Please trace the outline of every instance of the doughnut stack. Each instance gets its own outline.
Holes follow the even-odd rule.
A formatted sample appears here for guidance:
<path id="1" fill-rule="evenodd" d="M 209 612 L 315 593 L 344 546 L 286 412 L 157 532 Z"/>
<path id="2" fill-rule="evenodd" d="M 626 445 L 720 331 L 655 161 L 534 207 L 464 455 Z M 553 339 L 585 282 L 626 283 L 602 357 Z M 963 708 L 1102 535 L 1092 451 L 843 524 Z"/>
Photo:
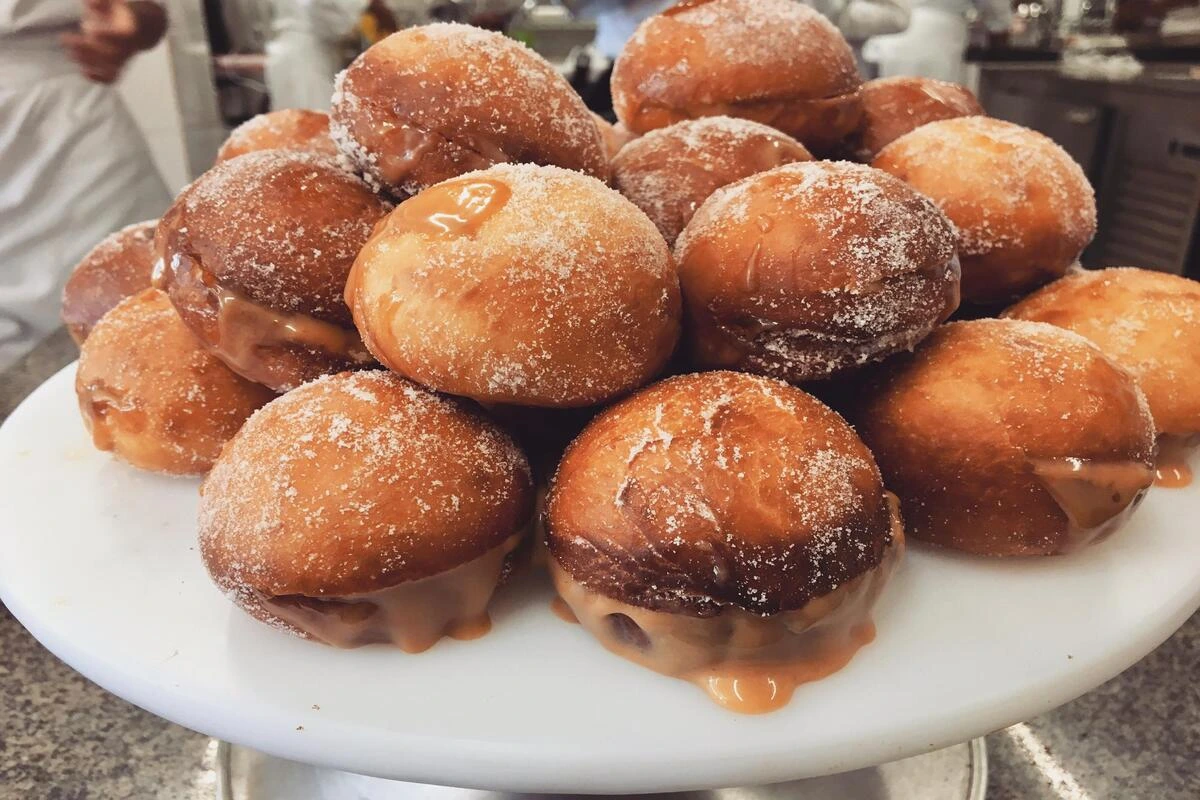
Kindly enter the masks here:
<path id="1" fill-rule="evenodd" d="M 1200 405 L 1185 383 L 1200 365 L 1200 284 L 1142 269 L 1079 271 L 1076 261 L 1096 230 L 1094 195 L 1081 169 L 1044 135 L 987 117 L 967 89 L 921 78 L 862 83 L 850 49 L 833 24 L 793 0 L 686 0 L 643 23 L 614 65 L 615 126 L 595 117 L 547 61 L 501 35 L 450 23 L 403 30 L 370 47 L 339 76 L 330 114 L 284 109 L 237 128 L 214 166 L 183 191 L 161 219 L 113 234 L 81 263 L 64 293 L 63 317 L 82 346 L 76 385 L 82 414 L 97 446 L 140 469 L 203 475 L 198 550 L 216 586 L 249 615 L 281 630 L 340 648 L 385 644 L 410 652 L 488 632 L 488 605 L 513 571 L 543 562 L 558 595 L 555 608 L 619 656 L 694 685 L 735 712 L 778 709 L 803 684 L 837 671 L 874 638 L 873 610 L 909 541 L 986 556 L 1051 556 L 1085 547 L 1117 531 L 1153 482 L 1185 483 L 1184 453 L 1200 434 Z M 949 322 L 963 301 L 992 310 L 1001 317 Z"/>

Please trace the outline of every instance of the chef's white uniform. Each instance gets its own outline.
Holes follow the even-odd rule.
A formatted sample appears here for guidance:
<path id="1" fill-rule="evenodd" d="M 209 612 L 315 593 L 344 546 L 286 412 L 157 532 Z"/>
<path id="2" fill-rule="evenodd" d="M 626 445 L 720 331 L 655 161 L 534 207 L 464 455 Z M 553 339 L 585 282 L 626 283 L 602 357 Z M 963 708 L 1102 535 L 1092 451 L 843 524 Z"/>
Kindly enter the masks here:
<path id="1" fill-rule="evenodd" d="M 914 0 L 909 28 L 902 33 L 871 38 L 864 48 L 864 58 L 878 65 L 879 77 L 908 75 L 932 78 L 966 84 L 964 56 L 968 43 L 967 13 L 974 4 L 983 23 L 990 31 L 1002 32 L 1008 29 L 1012 15 L 1009 0 Z"/>
<path id="2" fill-rule="evenodd" d="M 331 104 L 334 76 L 343 68 L 347 40 L 352 37 L 368 4 L 368 0 L 271 0 L 271 36 L 266 45 L 265 77 L 273 109 L 304 108 L 327 111 Z M 401 28 L 428 22 L 429 0 L 387 0 L 386 4 Z"/>
<path id="3" fill-rule="evenodd" d="M 0 0 L 0 370 L 12 362 L 59 325 L 60 291 L 74 264 L 103 237 L 127 224 L 161 215 L 171 197 L 153 162 L 144 138 L 113 87 L 86 80 L 58 43 L 60 34 L 77 28 L 81 13 L 80 0 Z"/>

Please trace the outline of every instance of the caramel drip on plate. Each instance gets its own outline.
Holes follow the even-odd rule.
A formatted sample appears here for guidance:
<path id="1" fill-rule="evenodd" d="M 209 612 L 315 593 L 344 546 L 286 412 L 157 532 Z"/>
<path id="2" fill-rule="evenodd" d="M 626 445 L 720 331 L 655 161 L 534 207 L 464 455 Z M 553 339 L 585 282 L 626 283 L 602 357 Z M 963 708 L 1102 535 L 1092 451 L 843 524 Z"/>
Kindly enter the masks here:
<path id="1" fill-rule="evenodd" d="M 336 647 L 349 648 L 385 642 L 412 654 L 426 650 L 443 637 L 468 640 L 484 636 L 492 627 L 487 607 L 500 579 L 505 561 L 521 540 L 522 534 L 514 534 L 501 545 L 470 561 L 436 575 L 368 593 L 341 596 L 315 597 L 300 595 L 268 596 L 260 594 L 257 599 L 270 613 L 318 640 Z"/>
<path id="2" fill-rule="evenodd" d="M 771 664 L 738 664 L 721 671 L 703 673 L 691 679 L 717 703 L 736 712 L 750 714 L 764 713 L 776 710 L 788 704 L 797 686 L 824 678 L 838 671 L 848 664 L 858 649 L 874 640 L 875 628 L 872 622 L 867 621 L 850 627 L 844 640 L 840 642 L 828 642 L 804 660 Z"/>
<path id="3" fill-rule="evenodd" d="M 1104 538 L 1121 526 L 1136 507 L 1153 480 L 1153 472 L 1146 465 L 1136 461 L 1100 462 L 1075 458 L 1033 460 L 1032 465 L 1034 473 L 1067 516 L 1069 525 L 1062 552 L 1069 552 Z"/>
<path id="4" fill-rule="evenodd" d="M 1187 437 L 1168 435 L 1159 436 L 1159 443 L 1154 485 L 1166 488 L 1181 488 L 1191 485 L 1193 472 L 1187 458 L 1198 443 L 1195 437 Z"/>
<path id="5" fill-rule="evenodd" d="M 502 209 L 511 196 L 512 190 L 507 184 L 494 180 L 478 179 L 445 183 L 432 187 L 401 203 L 389 218 L 389 223 L 400 226 L 402 230 L 414 232 L 440 238 L 447 238 L 476 235 L 482 225 Z"/>
<path id="6" fill-rule="evenodd" d="M 845 666 L 860 648 L 873 640 L 875 631 L 870 615 L 875 602 L 899 560 L 905 546 L 894 496 L 888 496 L 893 516 L 893 540 L 879 565 L 798 609 L 764 617 L 732 606 L 709 618 L 636 607 L 587 589 L 551 559 L 550 571 L 560 598 L 582 625 L 610 651 L 657 672 L 694 683 L 719 704 L 734 712 L 752 714 L 776 710 L 787 703 L 798 685 L 828 676 Z"/>

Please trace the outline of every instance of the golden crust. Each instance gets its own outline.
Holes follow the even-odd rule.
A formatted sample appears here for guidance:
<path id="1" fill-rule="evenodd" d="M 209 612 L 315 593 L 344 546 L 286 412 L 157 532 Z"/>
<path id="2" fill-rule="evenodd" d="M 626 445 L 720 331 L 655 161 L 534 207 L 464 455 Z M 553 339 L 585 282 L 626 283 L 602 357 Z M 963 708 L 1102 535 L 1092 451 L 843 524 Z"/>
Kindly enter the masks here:
<path id="1" fill-rule="evenodd" d="M 214 166 L 183 191 L 159 223 L 156 246 L 164 265 L 157 284 L 167 291 L 184 321 L 211 351 L 244 376 L 282 392 L 317 376 L 371 362 L 359 340 L 342 295 L 351 264 L 377 222 L 391 207 L 360 180 L 339 168 L 334 160 L 314 154 L 274 150 L 249 153 Z"/>
<path id="2" fill-rule="evenodd" d="M 851 419 L 876 456 L 888 488 L 900 497 L 908 535 L 943 546 L 992 556 L 1053 554 L 1070 548 L 1071 521 L 1038 473 L 1039 466 L 1078 459 L 1081 464 L 1127 465 L 1145 490 L 1151 479 L 1155 445 L 1153 425 L 1145 400 L 1131 376 L 1083 338 L 1046 324 L 991 319 L 952 323 L 941 327 L 912 354 L 892 360 L 862 389 L 862 398 Z"/>
<path id="3" fill-rule="evenodd" d="M 82 346 L 75 386 L 81 412 L 96 445 L 138 468 L 175 474 L 201 474 L 210 468 L 224 445 L 256 409 L 274 397 L 270 391 L 235 374 L 198 344 L 161 291 L 147 289 L 121 302 L 101 319 Z"/>
<path id="4" fill-rule="evenodd" d="M 1065 273 L 1096 233 L 1096 209 L 1093 191 L 1081 168 L 1058 145 L 1040 133 L 1003 121 L 979 116 L 937 121 L 924 125 L 892 142 L 881 151 L 871 165 L 897 176 L 934 201 L 958 228 L 963 300 L 979 304 L 1006 303 Z"/>
<path id="5" fill-rule="evenodd" d="M 861 82 L 852 50 L 835 27 L 816 11 L 790 0 L 711 0 L 699 3 L 683 3 L 643 22 L 617 59 L 612 78 L 615 113 L 628 129 L 639 134 L 683 120 L 722 114 L 750 119 L 773 126 L 797 138 L 816 153 L 839 143 L 857 124 L 861 108 L 858 92 Z"/>
<path id="6" fill-rule="evenodd" d="M 591 115 L 601 135 L 607 157 L 611 161 L 624 146 L 637 138 L 620 123 L 614 125 L 592 111 Z"/>
<path id="7" fill-rule="evenodd" d="M 745 119 L 718 116 L 685 121 L 653 131 L 626 146 L 613 162 L 613 185 L 647 214 L 660 230 L 669 245 L 673 244 L 696 211 L 715 190 L 743 178 L 789 163 L 812 160 L 811 154 L 797 141 L 777 130 Z"/>
<path id="8" fill-rule="evenodd" d="M 218 151 L 216 163 L 226 161 L 243 154 L 263 150 L 295 150 L 334 156 L 339 152 L 329 134 L 329 116 L 323 112 L 304 109 L 282 109 L 254 116 L 234 129 Z"/>
<path id="9" fill-rule="evenodd" d="M 64 287 L 61 313 L 62 319 L 74 341 L 81 344 L 101 317 L 124 299 L 150 287 L 152 270 L 156 256 L 154 248 L 154 235 L 157 219 L 130 225 L 108 236 L 93 248 L 76 266 Z"/>
<path id="10" fill-rule="evenodd" d="M 957 307 L 958 266 L 954 256 L 954 232 L 948 221 L 928 200 L 886 173 L 846 162 L 793 163 L 751 177 L 715 192 L 695 214 L 675 246 L 686 309 L 686 337 L 697 365 L 745 370 L 796 382 L 830 378 L 913 346 Z"/>
<path id="11" fill-rule="evenodd" d="M 547 164 L 578 170 L 607 181 L 608 161 L 601 136 L 582 100 L 548 62 L 521 44 L 496 33 L 458 24 L 436 24 L 402 30 L 379 42 L 360 55 L 338 79 L 331 114 L 331 133 L 343 153 L 373 182 L 400 197 L 464 173 L 504 162 Z"/>
<path id="12" fill-rule="evenodd" d="M 862 91 L 863 114 L 858 129 L 849 137 L 848 150 L 856 160 L 868 163 L 887 145 L 901 136 L 929 122 L 960 117 L 983 115 L 984 111 L 974 94 L 967 87 L 944 81 L 921 77 L 898 76 L 872 80 L 863 84 Z"/>
<path id="13" fill-rule="evenodd" d="M 527 165 L 499 165 L 437 185 L 401 204 L 379 227 L 357 258 L 345 291 L 366 346 L 386 366 L 429 387 L 485 402 L 554 407 L 581 407 L 601 402 L 645 384 L 665 365 L 679 335 L 680 302 L 677 278 L 666 244 L 647 217 L 619 194 L 591 177 L 558 168 Z"/>
<path id="14" fill-rule="evenodd" d="M 710 372 L 667 379 L 602 412 L 570 446 L 554 478 L 547 505 L 548 544 L 557 563 L 588 589 L 634 606 L 705 617 L 731 606 L 762 614 L 792 610 L 877 566 L 891 538 L 891 517 L 875 463 L 866 447 L 838 415 L 807 394 L 778 381 L 736 373 Z"/>
<path id="15" fill-rule="evenodd" d="M 1159 433 L 1186 437 L 1200 432 L 1200 392 L 1194 384 L 1200 374 L 1200 283 L 1175 275 L 1135 268 L 1112 268 L 1073 273 L 1038 290 L 1004 312 L 1005 317 L 1043 322 L 1074 331 L 1095 343 L 1099 348 L 1134 375 L 1145 394 Z"/>
<path id="16" fill-rule="evenodd" d="M 510 438 L 476 411 L 381 370 L 324 376 L 265 405 L 226 448 L 203 486 L 199 521 L 201 553 L 214 582 L 243 601 L 257 592 L 266 595 L 340 596 L 371 592 L 440 573 L 483 555 L 525 528 L 533 509 L 533 491 L 526 459 Z"/>

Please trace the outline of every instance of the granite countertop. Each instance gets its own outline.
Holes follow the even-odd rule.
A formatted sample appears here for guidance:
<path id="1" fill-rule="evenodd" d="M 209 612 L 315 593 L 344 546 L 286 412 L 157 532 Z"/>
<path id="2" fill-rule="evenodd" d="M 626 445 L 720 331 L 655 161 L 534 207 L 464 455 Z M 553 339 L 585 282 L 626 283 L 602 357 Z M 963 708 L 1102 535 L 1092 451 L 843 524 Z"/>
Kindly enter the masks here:
<path id="1" fill-rule="evenodd" d="M 213 800 L 215 778 L 212 740 L 148 714 L 104 691 L 52 657 L 0 606 L 0 800 Z M 1116 679 L 1057 710 L 987 737 L 990 767 L 988 800 L 1196 800 L 1200 793 L 1200 613 L 1159 649 Z M 4 418 L 29 391 L 76 355 L 75 346 L 61 330 L 10 370 L 0 374 L 0 419 Z"/>

